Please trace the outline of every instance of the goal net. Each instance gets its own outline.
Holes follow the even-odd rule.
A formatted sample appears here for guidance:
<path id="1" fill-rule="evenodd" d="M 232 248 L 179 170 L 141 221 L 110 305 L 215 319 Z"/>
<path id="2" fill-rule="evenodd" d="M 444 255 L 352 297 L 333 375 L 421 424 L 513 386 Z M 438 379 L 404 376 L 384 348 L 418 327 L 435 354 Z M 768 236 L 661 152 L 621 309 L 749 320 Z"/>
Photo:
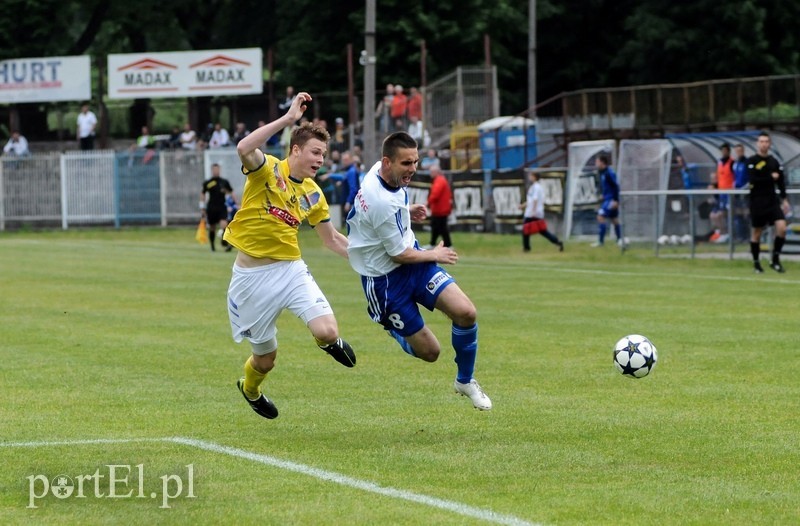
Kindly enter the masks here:
<path id="1" fill-rule="evenodd" d="M 668 140 L 656 139 L 654 140 L 621 140 L 619 148 L 619 159 L 616 169 L 621 190 L 630 192 L 643 191 L 662 191 L 668 189 L 672 152 L 672 145 Z M 620 204 L 620 213 L 623 235 L 632 239 L 652 239 L 661 235 L 660 229 L 664 222 L 667 201 L 666 195 L 634 195 L 622 196 Z"/>

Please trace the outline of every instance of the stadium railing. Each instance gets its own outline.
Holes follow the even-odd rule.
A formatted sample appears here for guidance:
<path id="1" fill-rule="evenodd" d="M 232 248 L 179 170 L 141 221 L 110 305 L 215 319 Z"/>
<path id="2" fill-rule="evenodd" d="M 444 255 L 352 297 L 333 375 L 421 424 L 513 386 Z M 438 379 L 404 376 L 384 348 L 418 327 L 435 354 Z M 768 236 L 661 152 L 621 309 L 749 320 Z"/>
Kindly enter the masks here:
<path id="1" fill-rule="evenodd" d="M 626 232 L 637 230 L 636 225 L 646 224 L 652 226 L 652 233 L 637 231 L 637 236 L 631 236 L 634 241 L 652 242 L 656 257 L 666 248 L 679 245 L 689 249 L 689 254 L 693 259 L 699 252 L 719 252 L 723 248 L 729 259 L 733 259 L 737 246 L 743 245 L 747 247 L 744 251 L 749 251 L 750 223 L 747 201 L 748 190 L 689 189 L 621 191 L 620 220 L 623 226 L 623 236 L 629 237 Z M 728 208 L 723 212 L 727 236 L 715 242 L 708 236 L 714 229 L 710 215 L 719 211 L 719 207 L 715 208 L 715 203 L 719 196 L 728 196 Z M 800 253 L 800 225 L 791 223 L 794 217 L 791 213 L 786 217 L 789 225 L 784 253 Z M 800 202 L 800 189 L 787 189 L 792 211 Z M 771 229 L 765 229 L 763 241 L 771 234 Z"/>
<path id="2" fill-rule="evenodd" d="M 244 183 L 236 150 L 229 148 L 200 151 L 151 150 L 121 151 L 103 150 L 44 153 L 23 157 L 0 157 L 0 230 L 30 226 L 67 228 L 82 225 L 162 224 L 191 223 L 199 217 L 198 203 L 203 180 L 210 176 L 212 163 L 220 164 L 223 177 L 229 179 L 237 194 L 241 195 Z"/>

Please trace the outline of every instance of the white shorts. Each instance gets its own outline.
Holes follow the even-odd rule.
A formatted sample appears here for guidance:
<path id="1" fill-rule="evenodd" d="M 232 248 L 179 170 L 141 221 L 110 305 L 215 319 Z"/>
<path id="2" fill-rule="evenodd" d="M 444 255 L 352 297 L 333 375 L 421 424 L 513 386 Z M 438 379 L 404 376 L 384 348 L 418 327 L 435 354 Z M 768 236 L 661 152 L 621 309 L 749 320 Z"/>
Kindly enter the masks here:
<path id="1" fill-rule="evenodd" d="M 276 322 L 283 309 L 288 309 L 307 324 L 315 318 L 333 313 L 330 305 L 302 260 L 280 262 L 253 268 L 244 268 L 234 265 L 228 292 L 228 310 L 233 339 L 239 343 L 245 338 L 254 343 L 263 343 L 275 338 L 277 333 Z"/>

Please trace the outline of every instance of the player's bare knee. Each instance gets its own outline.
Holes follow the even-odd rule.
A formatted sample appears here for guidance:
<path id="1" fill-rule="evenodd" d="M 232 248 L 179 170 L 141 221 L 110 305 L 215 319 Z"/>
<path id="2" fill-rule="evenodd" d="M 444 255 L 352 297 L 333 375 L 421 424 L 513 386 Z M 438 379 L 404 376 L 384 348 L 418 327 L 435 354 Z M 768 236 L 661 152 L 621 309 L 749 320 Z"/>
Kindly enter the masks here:
<path id="1" fill-rule="evenodd" d="M 274 368 L 274 364 L 277 352 L 272 352 L 268 354 L 262 355 L 253 354 L 251 360 L 252 365 L 254 369 L 260 373 L 265 374 L 269 372 Z"/>
<path id="2" fill-rule="evenodd" d="M 335 342 L 339 336 L 338 327 L 335 321 L 333 322 L 319 324 L 315 324 L 310 327 L 313 336 L 320 341 L 329 344 Z"/>
<path id="3" fill-rule="evenodd" d="M 427 347 L 419 350 L 415 348 L 414 351 L 416 356 L 420 359 L 427 362 L 436 362 L 440 354 L 440 347 L 436 346 L 434 347 Z"/>
<path id="4" fill-rule="evenodd" d="M 477 320 L 477 311 L 473 304 L 468 300 L 467 300 L 452 312 L 452 321 L 458 325 L 464 327 L 469 327 L 475 324 Z"/>

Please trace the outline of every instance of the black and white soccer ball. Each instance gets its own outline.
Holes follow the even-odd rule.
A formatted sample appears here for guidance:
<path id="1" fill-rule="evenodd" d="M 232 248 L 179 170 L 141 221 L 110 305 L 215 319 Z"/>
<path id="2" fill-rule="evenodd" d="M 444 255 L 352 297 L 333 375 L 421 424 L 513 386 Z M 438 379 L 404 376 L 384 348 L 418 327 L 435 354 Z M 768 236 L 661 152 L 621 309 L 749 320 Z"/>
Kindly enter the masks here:
<path id="1" fill-rule="evenodd" d="M 642 378 L 648 375 L 656 365 L 657 361 L 657 352 L 656 348 L 650 340 L 644 336 L 636 334 L 632 334 L 624 337 L 618 341 L 614 347 L 613 358 L 615 368 L 623 375 L 634 378 Z"/>

